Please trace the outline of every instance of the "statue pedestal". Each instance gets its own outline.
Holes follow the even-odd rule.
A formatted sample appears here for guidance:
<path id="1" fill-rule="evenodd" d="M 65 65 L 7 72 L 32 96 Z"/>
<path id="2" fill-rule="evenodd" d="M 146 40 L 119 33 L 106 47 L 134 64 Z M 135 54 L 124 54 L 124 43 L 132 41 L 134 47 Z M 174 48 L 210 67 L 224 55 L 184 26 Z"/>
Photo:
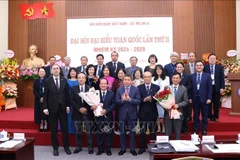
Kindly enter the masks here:
<path id="1" fill-rule="evenodd" d="M 23 80 L 21 84 L 23 85 L 23 95 L 22 93 L 23 99 L 23 107 L 34 107 L 34 100 L 35 98 L 33 94 L 33 84 L 34 80 L 32 79 L 26 79 L 28 80 Z"/>

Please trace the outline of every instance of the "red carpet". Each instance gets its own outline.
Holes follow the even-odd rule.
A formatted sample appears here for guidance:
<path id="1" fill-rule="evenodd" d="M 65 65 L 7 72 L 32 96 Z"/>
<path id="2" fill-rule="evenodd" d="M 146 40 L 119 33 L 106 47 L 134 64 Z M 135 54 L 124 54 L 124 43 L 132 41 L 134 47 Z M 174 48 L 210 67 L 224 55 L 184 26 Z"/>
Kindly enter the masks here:
<path id="1" fill-rule="evenodd" d="M 34 119 L 33 114 L 33 108 L 28 108 L 20 107 L 17 109 L 9 110 L 0 112 L 0 131 L 4 129 L 5 130 L 7 131 L 12 135 L 13 132 L 24 132 L 26 137 L 34 137 L 35 139 L 35 145 L 51 145 L 50 133 L 49 132 L 45 133 L 39 133 L 38 130 L 38 125 L 35 125 L 33 119 Z M 222 108 L 221 107 L 220 113 L 220 117 L 219 122 L 209 122 L 208 127 L 208 135 L 215 135 L 215 139 L 218 140 L 228 139 L 233 140 L 237 139 L 237 134 L 240 133 L 240 117 L 229 116 L 230 109 Z M 182 140 L 183 139 L 190 139 L 190 134 L 192 134 L 193 130 L 193 123 L 192 121 L 188 123 L 189 131 L 189 135 L 181 135 Z M 120 143 L 119 136 L 115 135 L 114 135 L 114 142 L 113 147 L 119 148 L 120 147 Z M 70 139 L 70 142 L 71 146 L 75 146 L 75 140 L 73 135 L 69 135 Z M 139 145 L 139 141 L 140 137 L 141 136 L 137 135 L 137 148 Z M 60 144 L 62 144 L 61 139 L 61 132 L 59 135 Z M 96 147 L 96 136 L 94 133 L 94 141 Z M 83 134 L 83 139 L 85 139 L 87 134 Z M 83 145 L 86 146 L 86 141 L 84 141 Z"/>

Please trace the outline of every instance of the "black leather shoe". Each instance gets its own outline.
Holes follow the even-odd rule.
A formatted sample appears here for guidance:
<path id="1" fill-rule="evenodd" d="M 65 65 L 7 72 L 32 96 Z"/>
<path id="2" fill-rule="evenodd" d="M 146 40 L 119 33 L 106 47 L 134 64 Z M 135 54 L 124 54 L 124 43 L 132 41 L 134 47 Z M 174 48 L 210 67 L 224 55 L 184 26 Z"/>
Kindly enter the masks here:
<path id="1" fill-rule="evenodd" d="M 69 148 L 67 147 L 63 148 L 65 149 L 66 154 L 71 155 L 71 152 Z"/>
<path id="2" fill-rule="evenodd" d="M 73 152 L 73 154 L 76 154 L 80 152 L 81 151 L 83 150 L 80 148 L 76 148 Z"/>
<path id="3" fill-rule="evenodd" d="M 39 129 L 39 132 L 43 132 L 45 130 L 43 129 Z"/>
<path id="4" fill-rule="evenodd" d="M 101 150 L 98 150 L 96 154 L 96 155 L 100 155 L 105 152 Z"/>
<path id="5" fill-rule="evenodd" d="M 53 155 L 56 156 L 60 155 L 59 154 L 58 149 L 54 149 L 53 151 Z"/>
<path id="6" fill-rule="evenodd" d="M 126 149 L 121 149 L 119 153 L 117 154 L 120 156 L 122 156 L 126 151 Z"/>
<path id="7" fill-rule="evenodd" d="M 48 129 L 43 129 L 43 132 L 48 132 Z"/>
<path id="8" fill-rule="evenodd" d="M 146 151 L 143 149 L 141 149 L 138 151 L 138 155 L 140 155 L 144 153 Z"/>
<path id="9" fill-rule="evenodd" d="M 130 150 L 130 152 L 133 156 L 137 156 L 137 154 L 135 150 Z"/>
<path id="10" fill-rule="evenodd" d="M 113 155 L 112 154 L 111 150 L 107 150 L 109 151 L 106 151 L 106 154 L 109 156 Z"/>
<path id="11" fill-rule="evenodd" d="M 202 135 L 207 135 L 207 133 L 208 132 L 204 131 L 203 130 Z"/>
<path id="12" fill-rule="evenodd" d="M 93 150 L 89 150 L 88 152 L 89 154 L 93 154 Z"/>

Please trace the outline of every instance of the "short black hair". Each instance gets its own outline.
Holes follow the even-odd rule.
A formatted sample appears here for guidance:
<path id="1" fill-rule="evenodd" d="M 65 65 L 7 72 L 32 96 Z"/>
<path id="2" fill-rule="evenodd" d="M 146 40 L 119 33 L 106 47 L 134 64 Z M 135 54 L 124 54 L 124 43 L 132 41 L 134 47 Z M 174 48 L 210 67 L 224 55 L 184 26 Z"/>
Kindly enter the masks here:
<path id="1" fill-rule="evenodd" d="M 52 58 L 54 58 L 56 61 L 56 57 L 52 56 L 51 57 L 50 55 L 49 60 Z"/>
<path id="2" fill-rule="evenodd" d="M 75 67 L 71 67 L 73 68 L 70 68 L 67 76 L 67 79 L 71 79 L 70 73 L 73 69 L 76 73 L 75 79 L 76 78 L 77 80 L 77 75 L 78 73 Z"/>
<path id="3" fill-rule="evenodd" d="M 217 57 L 214 53 L 210 53 L 212 54 L 209 54 L 208 59 L 212 56 L 215 56 L 217 59 Z"/>
<path id="4" fill-rule="evenodd" d="M 113 53 L 117 53 L 117 56 L 119 56 L 118 52 L 117 51 L 113 51 L 111 54 L 111 57 Z"/>
<path id="5" fill-rule="evenodd" d="M 44 67 L 40 67 L 39 69 L 38 67 L 38 74 L 41 68 L 42 69 L 45 71 L 46 74 L 45 68 Z"/>
<path id="6" fill-rule="evenodd" d="M 138 60 L 139 59 L 135 56 L 131 56 L 133 57 L 130 57 L 130 61 L 132 58 L 136 58 L 137 62 Z"/>
<path id="7" fill-rule="evenodd" d="M 133 72 L 133 81 L 136 77 L 135 76 L 135 74 L 138 70 L 140 73 L 140 77 L 143 78 L 143 74 L 141 70 L 138 68 Z"/>
<path id="8" fill-rule="evenodd" d="M 108 85 L 108 80 L 105 78 L 101 78 L 99 81 L 99 85 L 102 80 L 106 80 L 106 81 Z"/>
<path id="9" fill-rule="evenodd" d="M 97 54 L 96 57 L 96 59 L 101 56 L 104 60 L 104 55 L 102 54 Z"/>
<path id="10" fill-rule="evenodd" d="M 91 68 L 94 68 L 94 72 L 95 70 L 94 64 L 93 66 L 93 64 L 89 64 L 86 69 L 87 76 L 89 74 L 88 70 Z"/>
<path id="11" fill-rule="evenodd" d="M 193 53 L 195 56 L 196 58 L 197 56 L 195 52 L 189 52 L 188 55 L 188 57 L 190 53 Z"/>
<path id="12" fill-rule="evenodd" d="M 177 62 L 175 66 L 178 66 L 176 65 L 181 64 L 184 68 L 184 63 L 182 62 Z"/>
<path id="13" fill-rule="evenodd" d="M 148 63 L 150 63 L 150 58 L 155 58 L 155 61 L 157 64 L 158 60 L 158 59 L 155 54 L 151 54 L 148 59 Z"/>
<path id="14" fill-rule="evenodd" d="M 125 74 L 124 78 L 125 77 L 130 77 L 131 81 L 132 79 L 132 78 L 130 74 Z"/>
<path id="15" fill-rule="evenodd" d="M 116 74 L 118 80 L 119 78 L 118 79 L 118 74 L 120 71 L 124 71 L 123 72 L 125 76 L 126 72 L 125 69 L 122 68 L 118 70 L 117 70 Z"/>
<path id="16" fill-rule="evenodd" d="M 172 77 L 176 75 L 179 75 L 180 80 L 181 78 L 181 74 L 178 72 L 174 72 L 172 76 Z"/>
<path id="17" fill-rule="evenodd" d="M 87 76 L 84 72 L 79 72 L 78 71 L 77 78 L 79 74 L 81 74 L 85 75 L 85 78 L 86 80 Z"/>
<path id="18" fill-rule="evenodd" d="M 202 63 L 203 67 L 204 65 L 204 64 L 201 60 L 197 60 L 195 63 L 195 64 L 200 63 Z"/>

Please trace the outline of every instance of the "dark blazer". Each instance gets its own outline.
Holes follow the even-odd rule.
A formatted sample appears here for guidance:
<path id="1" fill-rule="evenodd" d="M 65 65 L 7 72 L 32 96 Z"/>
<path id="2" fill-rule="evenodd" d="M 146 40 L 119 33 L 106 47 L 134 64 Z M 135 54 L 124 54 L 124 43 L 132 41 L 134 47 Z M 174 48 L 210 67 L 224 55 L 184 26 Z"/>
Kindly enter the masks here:
<path id="1" fill-rule="evenodd" d="M 102 70 L 99 78 L 100 78 L 104 77 L 103 72 L 103 70 L 105 66 L 103 63 L 102 68 Z M 97 76 L 97 73 L 98 65 L 96 65 L 94 66 L 95 70 L 94 75 Z"/>
<path id="2" fill-rule="evenodd" d="M 59 109 L 59 105 L 60 103 L 63 110 L 64 111 L 66 111 L 66 107 L 68 107 L 70 106 L 69 97 L 69 91 L 67 81 L 67 79 L 63 77 L 60 77 L 60 89 L 58 90 L 55 84 L 55 82 L 52 76 L 47 79 L 46 80 L 44 85 L 43 108 L 44 109 L 48 109 L 49 111 L 49 113 L 57 113 Z"/>
<path id="3" fill-rule="evenodd" d="M 202 103 L 206 103 L 207 99 L 212 100 L 212 80 L 210 74 L 206 73 L 203 72 L 202 75 L 200 85 L 199 92 L 200 100 Z M 191 81 L 192 87 L 190 97 L 194 103 L 196 101 L 197 91 L 197 81 L 196 83 L 197 77 L 197 73 L 195 73 L 191 75 Z"/>
<path id="4" fill-rule="evenodd" d="M 148 95 L 146 89 L 145 83 L 138 86 L 140 92 L 141 98 L 141 102 L 139 108 L 139 118 L 144 118 L 146 113 L 148 112 L 152 119 L 157 119 L 158 115 L 156 104 L 156 100 L 152 97 L 160 90 L 160 87 L 159 86 L 152 83 L 151 84 L 150 91 L 149 95 L 150 94 L 152 98 L 151 102 L 147 101 L 148 102 L 143 102 L 144 98 L 146 98 Z"/>
<path id="5" fill-rule="evenodd" d="M 91 106 L 89 106 L 83 99 L 83 103 L 81 97 L 79 96 L 80 90 L 79 85 L 72 87 L 72 89 L 70 95 L 70 103 L 73 108 L 72 119 L 74 121 L 82 121 L 83 119 L 83 114 L 79 111 L 81 107 L 82 109 L 83 107 L 87 109 L 87 116 L 88 120 L 92 120 L 93 122 L 94 118 L 93 111 L 91 110 Z M 91 88 L 87 85 L 85 85 L 85 92 L 89 91 L 89 88 Z"/>
<path id="6" fill-rule="evenodd" d="M 132 66 L 125 68 L 126 73 L 132 76 L 133 79 L 133 73 L 131 73 Z M 139 71 L 140 69 L 141 74 L 142 72 L 143 74 L 142 69 L 141 67 L 135 66 L 135 70 L 134 71 L 138 69 Z"/>
<path id="7" fill-rule="evenodd" d="M 187 75 L 191 75 L 191 72 L 189 63 L 188 62 L 185 66 L 184 64 L 184 73 L 189 74 Z M 195 65 L 194 64 L 194 74 L 196 71 Z"/>
<path id="8" fill-rule="evenodd" d="M 113 120 L 113 113 L 112 113 L 115 108 L 116 104 L 115 106 L 115 96 L 114 92 L 110 91 L 111 90 L 107 90 L 106 95 L 104 101 L 103 101 L 102 97 L 102 93 L 100 89 L 100 102 L 103 103 L 103 107 L 101 107 L 107 111 L 106 118 L 106 120 L 111 121 Z M 96 120 L 100 120 L 100 118 L 104 117 L 102 116 L 100 117 L 96 117 Z"/>
<path id="9" fill-rule="evenodd" d="M 120 87 L 117 91 L 116 96 L 116 103 L 119 107 L 119 120 L 125 120 L 126 118 L 127 113 L 128 115 L 131 118 L 129 119 L 136 120 L 138 118 L 137 113 L 137 107 L 140 103 L 141 99 L 140 93 L 138 88 L 132 85 L 131 84 L 129 95 L 131 99 L 131 101 L 129 102 L 122 101 L 121 95 L 125 93 L 125 86 Z"/>
<path id="10" fill-rule="evenodd" d="M 187 90 L 188 96 L 191 96 L 188 94 L 190 94 L 192 86 L 191 84 L 191 80 L 190 75 L 189 75 L 185 73 L 183 73 L 182 76 L 181 80 L 179 84 L 184 86 Z"/>
<path id="11" fill-rule="evenodd" d="M 67 78 L 69 71 L 72 67 L 69 66 L 68 68 L 69 68 L 67 72 L 66 71 L 65 67 L 61 67 L 62 72 L 64 77 Z"/>
<path id="12" fill-rule="evenodd" d="M 168 64 L 164 66 L 164 70 L 166 74 L 170 79 L 170 82 L 172 77 L 172 76 L 176 69 L 175 68 L 177 67 L 173 67 L 175 66 L 171 63 Z"/>
<path id="13" fill-rule="evenodd" d="M 225 85 L 224 76 L 223 67 L 217 64 L 215 64 L 214 80 L 215 84 L 215 92 L 220 92 L 220 89 L 225 89 Z M 206 64 L 203 71 L 206 73 L 212 74 L 211 73 L 210 68 L 210 64 Z"/>
<path id="14" fill-rule="evenodd" d="M 117 76 L 116 74 L 118 71 L 118 70 L 123 69 L 125 69 L 125 65 L 123 63 L 119 62 L 118 61 L 117 66 L 116 73 L 114 71 L 113 62 L 111 61 L 106 64 L 109 68 L 110 70 L 110 76 L 115 78 L 116 80 Z"/>
<path id="15" fill-rule="evenodd" d="M 76 66 L 76 69 L 78 73 L 82 72 L 82 66 L 78 66 L 77 68 Z M 84 73 L 86 74 L 86 69 Z M 86 68 L 87 70 L 87 65 Z"/>

